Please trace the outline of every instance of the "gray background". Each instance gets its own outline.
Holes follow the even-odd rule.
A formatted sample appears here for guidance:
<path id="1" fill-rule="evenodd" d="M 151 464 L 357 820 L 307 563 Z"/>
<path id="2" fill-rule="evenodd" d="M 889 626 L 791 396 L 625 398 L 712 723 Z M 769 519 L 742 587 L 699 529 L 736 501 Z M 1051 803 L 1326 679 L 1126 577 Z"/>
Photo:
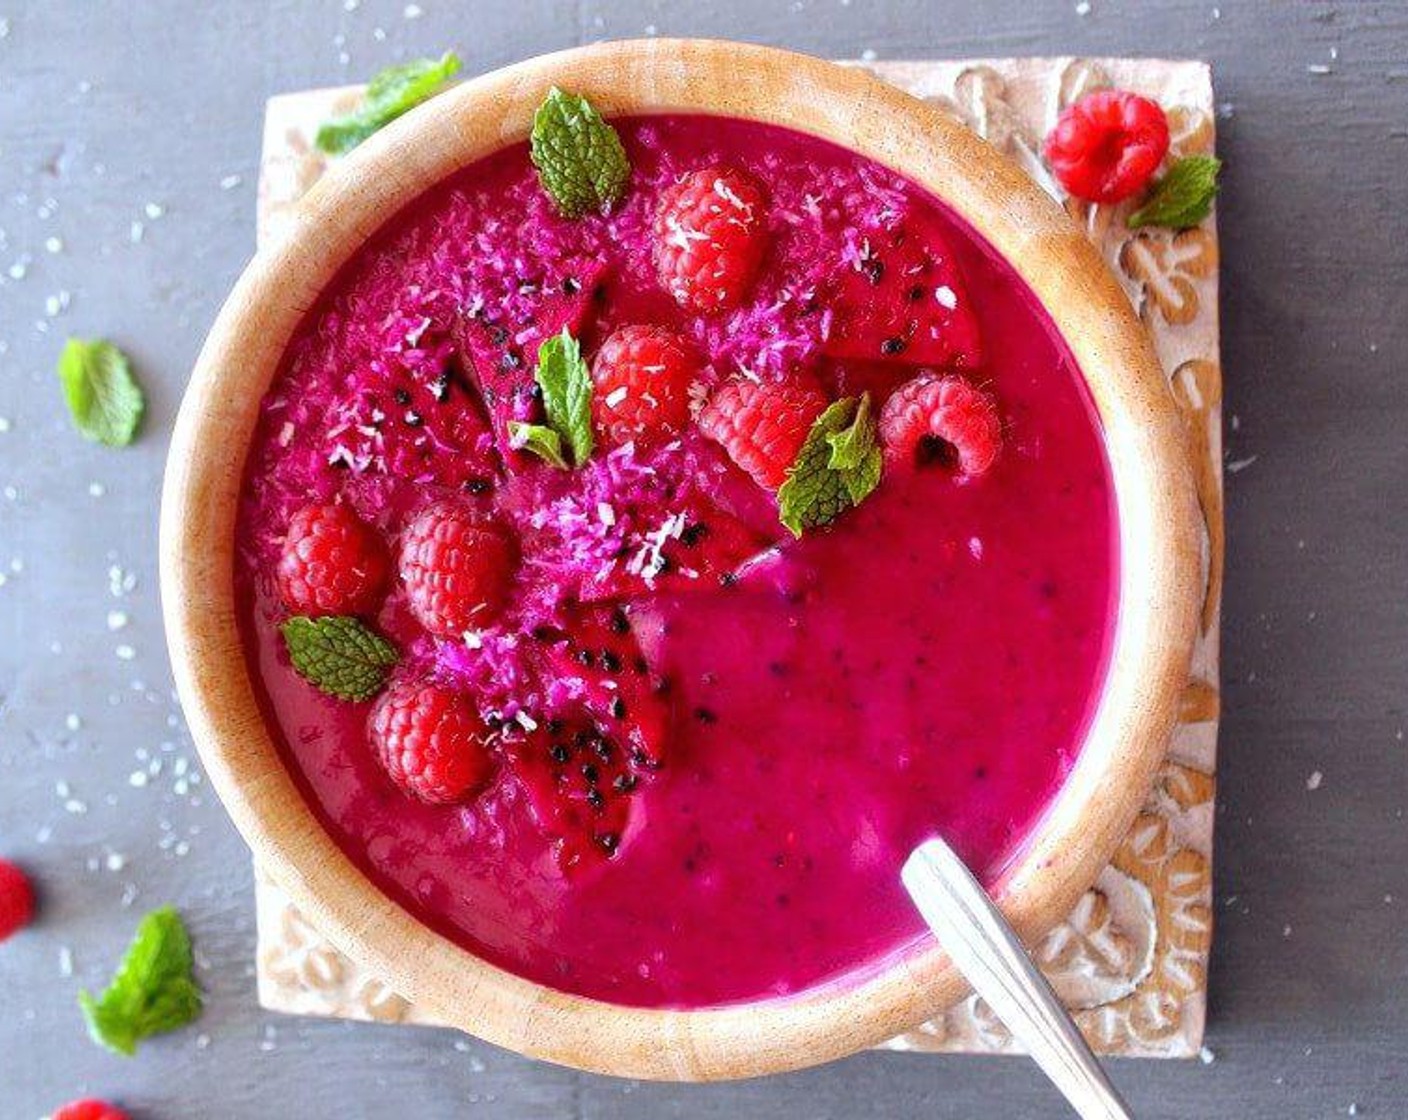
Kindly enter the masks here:
<path id="1" fill-rule="evenodd" d="M 178 773 L 191 748 L 179 726 L 159 623 L 155 555 L 158 488 L 171 419 L 202 335 L 250 250 L 262 100 L 273 93 L 358 79 L 394 59 L 458 47 L 470 73 L 592 38 L 653 33 L 739 37 L 831 55 L 904 57 L 1063 52 L 1205 56 L 1215 64 L 1227 174 L 1221 206 L 1229 459 L 1225 695 L 1209 1065 L 1118 1062 L 1114 1073 L 1142 1117 L 1408 1116 L 1408 846 L 1405 724 L 1408 452 L 1408 237 L 1403 210 L 1408 151 L 1408 8 L 1401 4 L 1195 3 L 986 3 L 697 0 L 693 3 L 425 0 L 410 19 L 402 2 L 0 2 L 0 418 L 0 792 L 0 852 L 26 864 L 44 889 L 38 927 L 0 948 L 0 1118 L 30 1120 L 83 1090 L 113 1096 L 140 1118 L 419 1117 L 1061 1116 L 1061 1107 L 1024 1061 L 871 1054 L 791 1077 L 713 1087 L 635 1085 L 557 1070 L 444 1033 L 275 1018 L 254 1007 L 251 878 L 245 850 L 209 792 Z M 80 984 L 101 985 L 142 910 L 170 900 L 194 928 L 210 1005 L 197 1027 L 150 1043 L 130 1062 L 87 1043 L 73 999 Z M 52 371 L 63 337 L 108 334 L 134 355 L 152 402 L 141 441 L 124 452 L 88 446 L 69 429 Z M 128 776 L 163 760 L 143 788 Z"/>

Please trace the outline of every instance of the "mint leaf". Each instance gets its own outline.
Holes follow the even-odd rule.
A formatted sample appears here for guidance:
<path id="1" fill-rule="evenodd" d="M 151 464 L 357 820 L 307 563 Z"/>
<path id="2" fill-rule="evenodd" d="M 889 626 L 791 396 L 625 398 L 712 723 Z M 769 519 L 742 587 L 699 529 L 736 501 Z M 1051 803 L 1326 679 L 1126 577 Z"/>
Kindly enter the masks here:
<path id="1" fill-rule="evenodd" d="M 152 911 L 141 922 L 110 985 L 96 999 L 86 989 L 79 993 L 79 1003 L 93 1041 L 117 1053 L 131 1057 L 139 1042 L 151 1035 L 172 1031 L 194 1020 L 202 1009 L 201 995 L 192 978 L 192 956 L 189 938 L 178 912 L 169 906 Z"/>
<path id="2" fill-rule="evenodd" d="M 128 359 L 117 347 L 105 340 L 68 339 L 60 356 L 58 370 L 68 408 L 75 426 L 87 439 L 110 446 L 126 446 L 132 442 L 145 409 L 144 394 L 133 376 Z"/>
<path id="3" fill-rule="evenodd" d="M 576 218 L 590 211 L 605 211 L 621 198 L 630 172 L 627 156 L 616 131 L 585 98 L 571 95 L 554 86 L 536 112 L 531 135 L 530 153 L 541 183 L 564 217 Z"/>
<path id="4" fill-rule="evenodd" d="M 1217 178 L 1222 165 L 1220 160 L 1210 155 L 1192 155 L 1177 161 L 1163 178 L 1156 183 L 1145 203 L 1127 217 L 1128 228 L 1156 225 L 1179 230 L 1195 226 L 1207 216 L 1218 189 Z"/>
<path id="5" fill-rule="evenodd" d="M 817 418 L 778 492 L 780 520 L 797 538 L 807 529 L 825 525 L 869 495 L 879 483 L 882 461 L 868 393 L 858 399 L 853 397 L 835 401 Z"/>
<path id="6" fill-rule="evenodd" d="M 358 701 L 368 699 L 381 688 L 389 670 L 400 659 L 396 647 L 351 616 L 330 616 L 315 618 L 294 615 L 282 624 L 281 631 L 294 669 L 303 677 L 326 694 L 342 699 Z"/>
<path id="7" fill-rule="evenodd" d="M 579 344 L 567 327 L 559 334 L 545 339 L 539 346 L 535 379 L 541 390 L 548 424 L 571 450 L 573 463 L 580 468 L 590 456 L 594 445 L 591 421 L 592 382 L 587 364 L 581 355 Z"/>
<path id="8" fill-rule="evenodd" d="M 339 155 L 347 153 L 383 127 L 440 91 L 449 79 L 461 69 L 461 60 L 452 52 L 447 52 L 439 59 L 418 59 L 384 69 L 376 74 L 368 84 L 361 107 L 351 114 L 330 120 L 321 125 L 316 136 L 316 146 L 325 153 Z"/>
<path id="9" fill-rule="evenodd" d="M 831 450 L 827 466 L 833 471 L 841 471 L 843 483 L 853 504 L 857 504 L 878 486 L 883 458 L 879 448 L 876 426 L 870 415 L 870 398 L 867 392 L 859 399 L 854 418 L 846 429 L 827 434 L 826 439 Z"/>
<path id="10" fill-rule="evenodd" d="M 531 452 L 557 467 L 565 469 L 569 466 L 563 455 L 562 441 L 557 431 L 549 427 L 518 421 L 511 421 L 508 426 L 511 445 Z"/>

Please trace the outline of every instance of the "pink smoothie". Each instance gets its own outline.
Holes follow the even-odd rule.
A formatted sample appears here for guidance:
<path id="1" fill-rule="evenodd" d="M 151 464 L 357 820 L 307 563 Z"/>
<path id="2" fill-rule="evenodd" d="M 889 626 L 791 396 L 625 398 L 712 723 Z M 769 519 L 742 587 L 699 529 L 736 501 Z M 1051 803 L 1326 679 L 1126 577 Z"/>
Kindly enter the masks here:
<path id="1" fill-rule="evenodd" d="M 304 322 L 268 395 L 250 455 L 238 532 L 237 592 L 252 671 L 288 763 L 322 822 L 368 876 L 425 922 L 503 968 L 565 991 L 633 1005 L 698 1007 L 791 993 L 878 967 L 921 937 L 921 922 L 900 888 L 899 867 L 916 842 L 938 831 L 988 878 L 1013 859 L 1071 768 L 1102 682 L 1113 621 L 1116 560 L 1113 494 L 1097 420 L 1069 352 L 1015 274 L 930 195 L 862 157 L 797 133 L 728 119 L 671 116 L 616 122 L 633 164 L 628 196 L 614 214 L 570 222 L 555 216 L 519 144 L 435 186 L 363 248 Z M 837 395 L 868 389 L 879 399 L 918 371 L 903 364 L 820 357 L 831 322 L 816 293 L 863 249 L 863 234 L 899 215 L 945 241 L 982 339 L 981 363 L 962 372 L 994 395 L 1004 422 L 1004 447 L 989 473 L 965 482 L 938 468 L 891 480 L 829 527 L 795 540 L 778 523 L 775 502 L 696 431 L 651 452 L 618 451 L 569 474 L 528 461 L 506 476 L 479 402 L 456 376 L 451 321 L 467 307 L 483 307 L 528 331 L 547 287 L 585 279 L 596 290 L 582 344 L 587 355 L 615 325 L 658 322 L 691 336 L 709 357 L 711 386 L 743 368 L 765 378 L 807 367 Z M 296 675 L 283 650 L 272 574 L 291 513 L 309 500 L 344 500 L 392 541 L 408 514 L 447 495 L 508 520 L 522 539 L 523 559 L 505 615 L 465 642 L 439 643 L 421 631 L 394 590 L 374 623 L 403 650 L 399 673 L 434 677 L 464 691 L 496 723 L 542 725 L 576 686 L 542 658 L 543 635 L 572 625 L 575 590 L 685 503 L 721 508 L 756 557 L 722 577 L 664 579 L 617 604 L 651 676 L 664 722 L 662 760 L 630 795 L 628 823 L 612 856 L 566 870 L 506 757 L 490 789 L 462 806 L 428 806 L 391 784 L 367 747 L 367 704 L 328 699 Z M 661 289 L 651 261 L 650 224 L 662 187 L 682 172 L 720 161 L 749 170 L 768 189 L 770 248 L 761 278 L 742 309 L 712 318 L 685 314 Z"/>

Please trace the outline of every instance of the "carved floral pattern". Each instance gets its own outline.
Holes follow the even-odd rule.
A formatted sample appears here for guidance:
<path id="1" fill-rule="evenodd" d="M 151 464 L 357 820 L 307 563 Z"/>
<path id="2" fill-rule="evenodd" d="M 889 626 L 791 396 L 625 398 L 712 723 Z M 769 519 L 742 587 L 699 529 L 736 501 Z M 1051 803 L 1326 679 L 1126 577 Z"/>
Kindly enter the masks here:
<path id="1" fill-rule="evenodd" d="M 1124 274 L 1136 284 L 1136 310 L 1147 324 L 1156 313 L 1170 326 L 1187 326 L 1198 317 L 1201 304 L 1199 282 L 1214 275 L 1218 266 L 1218 249 L 1214 236 L 1200 227 L 1175 233 L 1163 230 L 1143 230 L 1125 240 L 1120 248 L 1117 259 Z"/>
<path id="2" fill-rule="evenodd" d="M 263 1006 L 292 1012 L 391 1023 L 428 1021 L 415 1012 L 410 1002 L 390 988 L 387 984 L 338 950 L 310 923 L 266 875 L 257 871 L 256 892 L 259 932 L 257 962 L 260 1001 Z"/>

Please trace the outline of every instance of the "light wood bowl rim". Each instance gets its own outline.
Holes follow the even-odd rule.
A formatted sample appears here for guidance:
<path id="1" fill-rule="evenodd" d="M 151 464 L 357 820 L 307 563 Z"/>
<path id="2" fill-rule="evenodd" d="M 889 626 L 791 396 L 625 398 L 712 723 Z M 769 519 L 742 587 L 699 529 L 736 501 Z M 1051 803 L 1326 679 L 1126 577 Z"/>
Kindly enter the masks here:
<path id="1" fill-rule="evenodd" d="M 1119 510 L 1120 608 L 1109 679 L 1077 766 L 1047 816 L 997 890 L 1004 911 L 1024 937 L 1034 939 L 1059 922 L 1108 861 L 1142 804 L 1171 733 L 1191 654 L 1200 572 L 1195 503 L 1181 424 L 1162 369 L 1123 292 L 1076 225 L 1017 168 L 947 116 L 862 71 L 785 51 L 733 42 L 654 39 L 606 43 L 536 58 L 466 82 L 383 130 L 328 173 L 299 206 L 287 236 L 255 257 L 227 300 L 199 356 L 176 423 L 164 482 L 160 550 L 163 609 L 175 675 L 194 740 L 213 784 L 258 861 L 322 933 L 433 1016 L 514 1051 L 585 1069 L 641 1078 L 712 1080 L 794 1069 L 840 1057 L 916 1027 L 957 1000 L 965 986 L 936 946 L 920 946 L 873 973 L 782 1000 L 689 1011 L 628 1008 L 565 995 L 500 970 L 428 929 L 366 879 L 318 823 L 279 758 L 245 668 L 233 609 L 233 540 L 240 481 L 257 410 L 292 330 L 336 270 L 387 218 L 448 173 L 527 133 L 533 110 L 553 83 L 587 96 L 607 115 L 679 110 L 749 117 L 826 137 L 907 175 L 945 201 L 1010 261 L 1043 303 L 1081 365 L 1104 423 Z"/>

